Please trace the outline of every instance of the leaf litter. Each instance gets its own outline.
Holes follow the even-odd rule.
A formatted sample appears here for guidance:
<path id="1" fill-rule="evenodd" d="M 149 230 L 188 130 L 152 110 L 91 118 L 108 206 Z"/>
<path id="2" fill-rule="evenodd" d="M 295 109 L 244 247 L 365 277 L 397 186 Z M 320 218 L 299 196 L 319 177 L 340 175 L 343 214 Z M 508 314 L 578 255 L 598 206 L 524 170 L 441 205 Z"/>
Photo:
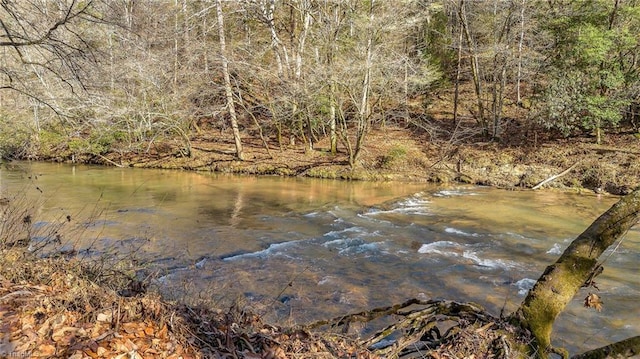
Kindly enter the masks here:
<path id="1" fill-rule="evenodd" d="M 117 290 L 96 283 L 83 276 L 79 260 L 65 258 L 38 258 L 22 250 L 4 249 L 0 251 L 3 264 L 0 270 L 0 357 L 87 358 L 127 358 L 131 359 L 162 358 L 247 358 L 274 359 L 297 358 L 378 358 L 346 336 L 314 333 L 300 328 L 283 328 L 263 323 L 260 317 L 239 306 L 233 306 L 227 312 L 166 301 L 151 292 L 127 297 L 119 295 Z"/>

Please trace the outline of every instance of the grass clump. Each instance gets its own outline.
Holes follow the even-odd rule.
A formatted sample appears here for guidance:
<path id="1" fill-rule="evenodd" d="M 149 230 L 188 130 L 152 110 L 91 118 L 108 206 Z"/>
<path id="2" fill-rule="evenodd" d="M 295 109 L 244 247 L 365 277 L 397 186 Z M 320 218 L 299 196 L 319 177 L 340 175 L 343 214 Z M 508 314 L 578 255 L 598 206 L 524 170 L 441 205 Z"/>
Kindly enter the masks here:
<path id="1" fill-rule="evenodd" d="M 392 148 L 386 153 L 378 158 L 378 167 L 382 169 L 392 169 L 400 162 L 404 161 L 407 156 L 407 149 L 401 146 L 396 146 Z"/>

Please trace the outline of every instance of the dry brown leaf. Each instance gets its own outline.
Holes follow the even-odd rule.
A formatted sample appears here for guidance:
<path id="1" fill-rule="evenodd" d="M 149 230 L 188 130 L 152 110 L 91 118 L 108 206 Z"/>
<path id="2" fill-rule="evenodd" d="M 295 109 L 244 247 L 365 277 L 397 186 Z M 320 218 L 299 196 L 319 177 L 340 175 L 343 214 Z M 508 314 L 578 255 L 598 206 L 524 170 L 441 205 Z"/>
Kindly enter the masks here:
<path id="1" fill-rule="evenodd" d="M 160 351 L 152 348 L 146 348 L 139 350 L 145 355 L 149 354 L 148 355 L 158 354 L 162 353 Z"/>
<path id="2" fill-rule="evenodd" d="M 96 353 L 100 356 L 105 356 L 105 355 L 108 351 L 108 350 L 101 346 L 99 346 L 96 351 Z"/>
<path id="3" fill-rule="evenodd" d="M 113 317 L 111 310 L 107 312 L 102 313 L 98 313 L 96 320 L 99 322 L 111 322 Z"/>
<path id="4" fill-rule="evenodd" d="M 287 359 L 286 354 L 282 348 L 277 346 L 273 346 L 275 347 L 271 347 L 263 354 L 262 358 L 265 359 Z"/>
<path id="5" fill-rule="evenodd" d="M 148 326 L 144 329 L 144 333 L 147 335 L 152 336 L 154 336 L 154 332 L 155 332 L 153 327 L 149 325 L 150 326 Z"/>
<path id="6" fill-rule="evenodd" d="M 69 357 L 69 359 L 82 359 L 84 356 L 82 351 L 79 350 L 74 353 L 74 354 Z"/>
<path id="7" fill-rule="evenodd" d="M 37 333 L 39 336 L 44 337 L 48 335 L 50 330 L 51 325 L 50 320 L 51 322 L 51 318 L 48 318 L 42 325 L 38 330 Z"/>
<path id="8" fill-rule="evenodd" d="M 56 341 L 57 342 L 61 341 L 65 339 L 71 339 L 68 337 L 70 337 L 74 336 L 76 332 L 77 333 L 79 329 L 75 327 L 71 327 L 67 326 L 68 327 L 64 327 L 54 330 L 54 331 L 51 336 L 52 340 Z"/>
<path id="9" fill-rule="evenodd" d="M 584 306 L 588 308 L 592 308 L 596 309 L 599 313 L 602 310 L 603 304 L 600 297 L 597 295 L 593 293 L 589 293 L 585 299 L 584 302 Z"/>
<path id="10" fill-rule="evenodd" d="M 93 359 L 99 358 L 99 355 L 94 351 L 90 349 L 86 349 L 84 350 L 83 351 L 84 355 L 91 357 Z"/>
<path id="11" fill-rule="evenodd" d="M 131 322 L 127 323 L 125 323 L 121 325 L 121 327 L 125 332 L 129 334 L 133 334 L 137 332 L 139 328 L 139 324 Z"/>
<path id="12" fill-rule="evenodd" d="M 167 325 L 165 324 L 160 331 L 156 334 L 156 338 L 162 339 L 166 339 L 168 331 Z"/>
<path id="13" fill-rule="evenodd" d="M 27 337 L 29 341 L 34 342 L 37 340 L 38 336 L 38 334 L 31 328 L 26 328 L 28 329 L 23 329 L 23 335 Z"/>
<path id="14" fill-rule="evenodd" d="M 138 348 L 139 347 L 130 340 L 131 339 L 126 339 L 124 343 L 124 344 L 128 350 L 129 351 L 137 350 Z"/>
<path id="15" fill-rule="evenodd" d="M 115 341 L 115 340 L 109 343 L 111 350 L 117 352 L 121 353 L 124 352 L 128 352 L 128 348 L 120 341 Z"/>
<path id="16" fill-rule="evenodd" d="M 54 355 L 56 351 L 56 347 L 52 345 L 48 344 L 43 344 L 38 347 L 38 354 L 45 357 L 52 356 Z"/>

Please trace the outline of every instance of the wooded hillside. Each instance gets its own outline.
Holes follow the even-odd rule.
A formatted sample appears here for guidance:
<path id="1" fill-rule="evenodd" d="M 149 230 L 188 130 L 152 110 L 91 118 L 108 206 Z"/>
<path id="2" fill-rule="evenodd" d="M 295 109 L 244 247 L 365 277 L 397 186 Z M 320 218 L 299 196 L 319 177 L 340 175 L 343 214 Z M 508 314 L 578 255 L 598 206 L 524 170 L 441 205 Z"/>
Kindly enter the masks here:
<path id="1" fill-rule="evenodd" d="M 155 143 L 168 142 L 179 156 L 192 156 L 192 139 L 205 133 L 213 140 L 221 133 L 234 133 L 236 157 L 241 158 L 243 138 L 257 138 L 271 151 L 296 143 L 313 149 L 317 141 L 327 140 L 329 152 L 343 151 L 351 168 L 357 167 L 371 130 L 391 124 L 409 126 L 425 141 L 472 139 L 500 143 L 523 142 L 508 129 L 520 127 L 519 135 L 531 142 L 544 138 L 589 134 L 598 144 L 607 132 L 638 129 L 640 88 L 638 58 L 640 51 L 640 3 L 636 0 L 500 0 L 480 1 L 458 0 L 252 0 L 232 1 L 150 0 L 88 1 L 60 0 L 37 2 L 12 0 L 0 3 L 0 147 L 3 157 L 101 161 L 107 153 L 146 153 Z"/>

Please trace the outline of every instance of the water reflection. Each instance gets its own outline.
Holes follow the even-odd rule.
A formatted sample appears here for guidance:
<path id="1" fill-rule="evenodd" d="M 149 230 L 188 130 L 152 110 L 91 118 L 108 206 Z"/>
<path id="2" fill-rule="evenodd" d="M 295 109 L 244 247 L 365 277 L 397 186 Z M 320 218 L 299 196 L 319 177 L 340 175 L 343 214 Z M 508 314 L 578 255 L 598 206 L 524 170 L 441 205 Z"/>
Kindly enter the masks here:
<path id="1" fill-rule="evenodd" d="M 496 312 L 513 310 L 545 267 L 552 262 L 577 235 L 617 199 L 555 192 L 515 192 L 476 187 L 439 188 L 422 184 L 348 182 L 274 177 L 258 178 L 171 171 L 127 169 L 19 162 L 14 168 L 1 170 L 0 185 L 2 192 L 24 190 L 33 198 L 44 198 L 37 217 L 43 222 L 58 223 L 71 213 L 83 241 L 73 245 L 89 247 L 95 252 L 141 247 L 153 270 L 158 271 L 156 285 L 194 302 L 201 298 L 226 306 L 238 297 L 246 298 L 265 315 L 274 320 L 302 322 L 399 302 L 411 297 L 446 298 L 478 302 Z M 634 274 L 640 255 L 640 230 L 634 228 L 607 262 L 599 286 L 606 305 L 602 314 L 582 308 L 580 294 L 558 322 L 557 332 L 568 342 L 559 344 L 574 349 L 597 346 L 611 339 L 639 334 L 640 323 L 628 323 L 628 318 L 640 314 L 633 302 L 640 293 L 640 279 Z"/>

